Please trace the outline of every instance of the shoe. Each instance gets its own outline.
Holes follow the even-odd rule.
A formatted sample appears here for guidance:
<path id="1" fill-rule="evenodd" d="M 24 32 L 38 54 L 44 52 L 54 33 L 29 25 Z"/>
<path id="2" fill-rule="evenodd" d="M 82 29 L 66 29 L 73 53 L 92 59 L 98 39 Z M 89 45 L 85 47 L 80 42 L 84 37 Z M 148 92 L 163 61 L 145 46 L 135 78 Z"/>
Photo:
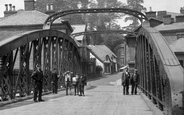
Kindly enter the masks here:
<path id="1" fill-rule="evenodd" d="M 45 100 L 40 99 L 42 100 L 39 100 L 39 102 L 43 102 Z"/>
<path id="2" fill-rule="evenodd" d="M 39 102 L 36 100 L 34 100 L 34 102 Z"/>

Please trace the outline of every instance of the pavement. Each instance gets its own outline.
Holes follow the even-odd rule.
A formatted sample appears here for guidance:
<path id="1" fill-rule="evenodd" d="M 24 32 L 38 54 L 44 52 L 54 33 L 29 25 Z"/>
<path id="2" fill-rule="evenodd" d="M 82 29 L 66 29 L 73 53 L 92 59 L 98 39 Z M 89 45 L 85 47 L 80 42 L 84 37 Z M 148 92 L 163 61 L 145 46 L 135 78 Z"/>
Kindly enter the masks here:
<path id="1" fill-rule="evenodd" d="M 140 94 L 134 95 L 123 95 L 120 77 L 121 77 L 121 73 L 116 73 L 118 74 L 108 75 L 97 79 L 91 80 L 90 80 L 85 88 L 85 96 L 78 96 L 70 95 L 66 96 L 64 91 L 59 91 L 58 94 L 51 94 L 45 95 L 43 96 L 44 102 L 33 102 L 32 98 L 21 101 L 15 103 L 7 104 L 3 106 L 0 107 L 0 115 L 154 115 L 155 113 L 149 104 L 142 98 L 147 98 L 142 96 L 141 92 L 138 93 Z M 72 89 L 71 94 L 73 94 L 73 90 Z M 158 111 L 160 110 L 156 109 L 154 110 Z"/>

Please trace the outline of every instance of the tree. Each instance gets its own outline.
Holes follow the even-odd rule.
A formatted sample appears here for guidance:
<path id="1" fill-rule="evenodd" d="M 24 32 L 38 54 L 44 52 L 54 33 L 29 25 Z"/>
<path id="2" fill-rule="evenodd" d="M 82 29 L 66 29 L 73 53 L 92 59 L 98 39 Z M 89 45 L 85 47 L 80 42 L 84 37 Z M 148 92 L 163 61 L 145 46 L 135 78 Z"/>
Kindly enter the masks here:
<path id="1" fill-rule="evenodd" d="M 101 44 L 104 44 L 110 49 L 113 51 L 116 46 L 125 42 L 124 36 L 120 34 L 104 34 L 102 35 L 104 40 L 103 39 L 104 43 Z"/>
<path id="2" fill-rule="evenodd" d="M 96 14 L 90 14 L 85 17 L 88 18 L 84 21 L 88 24 L 88 30 L 90 31 L 94 31 L 94 30 L 98 31 L 103 30 L 110 30 L 114 29 L 116 30 L 120 29 L 120 26 L 116 23 L 116 19 L 121 19 L 119 18 L 123 15 L 122 14 L 116 13 L 100 13 Z M 117 0 L 96 0 L 96 2 L 93 0 L 91 0 L 89 6 L 91 8 L 112 8 L 116 7 L 117 8 L 123 7 L 126 5 L 122 3 Z M 103 40 L 107 40 L 102 37 L 105 37 L 100 35 L 102 34 L 97 34 L 99 35 L 96 35 L 94 39 L 95 39 L 95 44 L 99 44 L 108 43 Z"/>
<path id="3" fill-rule="evenodd" d="M 142 12 L 146 10 L 146 9 L 142 4 L 145 2 L 142 0 L 127 0 L 127 6 L 128 8 Z M 129 16 L 125 18 L 125 22 L 129 21 L 130 19 L 132 22 L 129 26 L 131 27 L 129 29 L 133 30 L 134 29 L 139 25 L 138 19 L 137 18 L 132 16 Z"/>

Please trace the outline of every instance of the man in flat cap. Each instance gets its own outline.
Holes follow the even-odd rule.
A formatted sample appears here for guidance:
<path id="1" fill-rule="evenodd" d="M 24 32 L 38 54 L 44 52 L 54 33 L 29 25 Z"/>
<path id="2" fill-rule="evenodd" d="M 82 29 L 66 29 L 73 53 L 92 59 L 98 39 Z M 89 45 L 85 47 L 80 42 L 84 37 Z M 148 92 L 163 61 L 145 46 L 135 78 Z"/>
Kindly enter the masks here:
<path id="1" fill-rule="evenodd" d="M 36 66 L 36 71 L 34 71 L 32 75 L 31 76 L 31 77 L 34 81 L 34 99 L 33 97 L 34 102 L 40 101 L 38 102 L 44 101 L 42 98 L 42 92 L 43 78 L 44 78 L 43 73 L 39 64 L 37 65 Z M 37 98 L 37 96 L 38 97 L 38 101 Z M 37 95 L 38 93 L 38 96 Z"/>

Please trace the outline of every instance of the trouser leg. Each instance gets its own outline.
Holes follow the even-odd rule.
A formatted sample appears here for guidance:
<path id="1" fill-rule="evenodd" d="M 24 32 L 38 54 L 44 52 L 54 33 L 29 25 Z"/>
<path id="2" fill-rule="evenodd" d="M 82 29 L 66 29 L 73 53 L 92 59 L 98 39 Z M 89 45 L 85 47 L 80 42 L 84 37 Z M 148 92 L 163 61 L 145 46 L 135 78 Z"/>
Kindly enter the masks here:
<path id="1" fill-rule="evenodd" d="M 126 85 L 126 94 L 129 94 L 129 85 Z"/>
<path id="2" fill-rule="evenodd" d="M 66 87 L 66 95 L 68 95 L 68 84 Z"/>
<path id="3" fill-rule="evenodd" d="M 38 91 L 37 86 L 35 86 L 34 91 L 34 101 L 38 100 L 37 99 L 37 95 Z"/>
<path id="4" fill-rule="evenodd" d="M 56 95 L 57 93 L 58 86 L 57 81 L 54 86 L 54 91 Z"/>
<path id="5" fill-rule="evenodd" d="M 54 95 L 55 90 L 54 83 L 52 83 L 52 91 Z"/>
<path id="6" fill-rule="evenodd" d="M 127 87 L 123 86 L 123 93 L 125 96 L 125 88 Z"/>
<path id="7" fill-rule="evenodd" d="M 131 94 L 135 93 L 134 92 L 135 86 L 136 85 L 132 84 Z"/>
<path id="8" fill-rule="evenodd" d="M 76 96 L 77 91 L 77 87 L 78 86 L 74 85 L 74 92 Z"/>
<path id="9" fill-rule="evenodd" d="M 82 86 L 81 91 L 82 91 L 82 95 L 84 95 L 84 86 Z"/>
<path id="10" fill-rule="evenodd" d="M 138 85 L 136 83 L 135 88 L 135 94 L 137 94 L 137 87 Z"/>
<path id="11" fill-rule="evenodd" d="M 39 95 L 38 100 L 42 100 L 42 84 L 43 83 L 39 84 Z"/>

